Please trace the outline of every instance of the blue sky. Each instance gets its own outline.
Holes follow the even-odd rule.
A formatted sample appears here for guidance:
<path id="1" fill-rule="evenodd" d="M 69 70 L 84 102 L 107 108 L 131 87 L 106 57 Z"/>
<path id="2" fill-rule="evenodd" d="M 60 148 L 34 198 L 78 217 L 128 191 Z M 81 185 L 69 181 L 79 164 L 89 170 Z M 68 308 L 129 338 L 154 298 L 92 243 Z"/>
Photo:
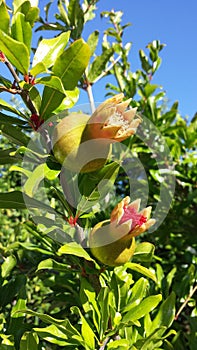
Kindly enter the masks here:
<path id="1" fill-rule="evenodd" d="M 138 53 L 140 49 L 146 50 L 145 48 L 148 43 L 155 39 L 159 40 L 166 45 L 160 54 L 162 58 L 162 63 L 152 82 L 162 86 L 166 93 L 170 106 L 175 100 L 179 100 L 179 110 L 181 115 L 192 117 L 197 111 L 197 90 L 196 86 L 197 80 L 197 28 L 196 24 L 197 4 L 197 0 L 167 0 L 163 1 L 157 0 L 142 0 L 138 1 L 126 0 L 100 0 L 97 5 L 98 12 L 111 9 L 124 11 L 123 19 L 124 23 L 131 22 L 132 26 L 128 27 L 125 32 L 125 42 L 130 41 L 133 43 L 130 55 L 130 59 L 132 71 L 140 68 L 139 54 Z M 90 25 L 88 29 L 91 31 L 96 29 L 103 31 L 106 21 L 100 19 L 98 15 L 94 22 L 94 28 Z M 104 84 L 100 83 L 98 87 L 95 86 L 94 91 L 95 101 L 103 100 L 102 92 Z"/>
<path id="2" fill-rule="evenodd" d="M 167 0 L 163 1 L 157 0 L 142 0 L 138 1 L 130 0 L 100 0 L 97 4 L 97 15 L 93 22 L 87 23 L 84 34 L 86 39 L 93 30 L 99 30 L 102 36 L 104 30 L 107 26 L 107 19 L 100 19 L 99 12 L 114 9 L 115 11 L 120 10 L 124 12 L 123 19 L 123 23 L 131 22 L 133 24 L 126 29 L 124 38 L 125 42 L 133 42 L 130 55 L 131 68 L 133 72 L 141 67 L 138 53 L 140 49 L 146 50 L 146 45 L 150 42 L 156 39 L 167 45 L 161 52 L 162 64 L 151 83 L 161 85 L 165 91 L 170 105 L 177 100 L 179 101 L 179 111 L 182 116 L 188 116 L 190 120 L 197 110 L 197 91 L 196 87 L 197 77 L 197 28 L 196 24 L 197 4 L 197 0 Z M 93 91 L 96 103 L 104 100 L 106 91 L 104 87 L 109 78 L 107 78 L 95 85 Z M 83 103 L 88 102 L 86 93 L 82 93 L 80 98 L 79 103 Z M 50 0 L 39 0 L 39 6 L 43 10 L 44 6 Z M 39 32 L 39 35 L 45 35 L 44 32 Z M 52 32 L 48 32 L 48 36 L 52 36 Z M 1 99 L 5 94 L 1 94 Z M 10 4 L 12 1 L 6 1 Z M 3 69 L 2 64 L 0 69 Z"/>

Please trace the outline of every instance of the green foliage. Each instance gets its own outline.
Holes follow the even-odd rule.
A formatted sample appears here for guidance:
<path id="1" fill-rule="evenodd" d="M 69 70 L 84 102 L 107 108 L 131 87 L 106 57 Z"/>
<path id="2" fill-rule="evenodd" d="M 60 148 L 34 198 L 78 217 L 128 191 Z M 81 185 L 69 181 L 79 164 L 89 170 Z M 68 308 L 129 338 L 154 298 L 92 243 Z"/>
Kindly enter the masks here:
<path id="1" fill-rule="evenodd" d="M 178 101 L 168 106 L 164 90 L 154 83 L 154 77 L 161 64 L 160 53 L 164 47 L 159 40 L 155 40 L 139 51 L 141 66 L 135 73 L 131 71 L 129 56 L 131 43 L 125 43 L 123 34 L 129 24 L 122 25 L 123 12 L 105 11 L 100 15 L 111 22 L 104 34 L 100 51 L 98 47 L 100 34 L 97 30 L 91 33 L 86 43 L 83 38 L 83 32 L 86 22 L 94 20 L 97 0 L 85 0 L 57 1 L 55 11 L 56 22 L 52 22 L 50 12 L 52 1 L 45 6 L 45 19 L 39 17 L 39 8 L 32 5 L 32 0 L 13 0 L 13 8 L 9 12 L 5 1 L 0 1 L 0 65 L 6 64 L 12 77 L 0 76 L 0 92 L 17 95 L 25 103 L 22 109 L 19 104 L 0 99 L 0 169 L 0 261 L 0 349 L 19 350 L 97 349 L 168 350 L 196 350 L 197 312 L 195 294 L 197 287 L 196 258 L 197 242 L 196 237 L 197 123 L 197 114 L 188 121 L 179 114 Z M 142 126 L 138 135 L 130 138 L 122 143 L 128 151 L 132 151 L 144 166 L 149 188 L 149 202 L 155 210 L 162 195 L 173 200 L 165 219 L 154 233 L 144 233 L 138 242 L 132 261 L 113 269 L 99 264 L 90 253 L 87 243 L 88 229 L 101 221 L 109 219 L 111 211 L 120 199 L 130 194 L 130 181 L 125 163 L 109 162 L 101 170 L 87 174 L 78 174 L 63 171 L 53 156 L 50 140 L 55 126 L 59 121 L 77 101 L 80 89 L 84 89 L 88 94 L 92 107 L 91 90 L 100 79 L 111 75 L 115 84 L 106 84 L 107 96 L 123 91 L 126 98 L 132 98 L 130 105 L 137 108 L 142 117 Z M 31 49 L 31 40 L 41 30 L 44 37 L 45 30 L 50 30 L 51 38 L 41 38 L 36 49 Z M 173 173 L 175 177 L 175 189 L 168 187 L 168 176 Z M 128 167 L 133 180 L 138 169 Z M 168 146 L 171 158 L 162 158 Z M 69 196 L 73 197 L 73 202 L 68 201 Z M 75 193 L 77 185 L 80 193 Z M 150 130 L 150 123 L 155 127 Z"/>

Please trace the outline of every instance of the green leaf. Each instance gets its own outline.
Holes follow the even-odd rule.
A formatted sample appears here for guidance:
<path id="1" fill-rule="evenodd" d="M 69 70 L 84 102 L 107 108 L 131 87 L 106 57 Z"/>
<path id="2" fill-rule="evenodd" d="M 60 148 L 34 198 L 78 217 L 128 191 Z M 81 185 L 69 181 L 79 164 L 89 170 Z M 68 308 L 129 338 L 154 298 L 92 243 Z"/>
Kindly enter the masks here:
<path id="1" fill-rule="evenodd" d="M 55 90 L 56 90 L 62 93 L 62 94 L 66 94 L 65 93 L 64 87 L 60 78 L 56 76 L 46 76 L 48 77 L 44 77 L 36 79 L 36 84 L 42 84 L 52 88 Z"/>
<path id="2" fill-rule="evenodd" d="M 62 255 L 63 254 L 71 254 L 76 256 L 81 257 L 85 259 L 90 261 L 94 261 L 89 255 L 82 247 L 82 246 L 75 242 L 69 242 L 71 243 L 67 243 L 61 247 L 58 251 L 58 254 Z"/>
<path id="3" fill-rule="evenodd" d="M 140 303 L 145 296 L 147 292 L 148 284 L 148 280 L 147 280 L 144 278 L 140 278 L 134 285 L 132 288 L 132 292 L 131 297 L 128 301 L 126 307 L 124 307 L 123 312 L 127 312 L 128 311 L 134 307 L 138 305 L 140 305 Z"/>
<path id="4" fill-rule="evenodd" d="M 153 94 L 158 87 L 158 85 L 154 84 L 146 84 L 144 88 L 144 90 L 145 94 L 144 94 L 146 98 L 147 98 Z"/>
<path id="5" fill-rule="evenodd" d="M 76 333 L 70 331 L 62 327 L 59 327 L 55 325 L 51 325 L 46 327 L 40 328 L 34 327 L 34 330 L 39 337 L 50 343 L 55 344 L 56 344 L 62 347 L 69 346 L 79 346 L 83 340 L 79 341 L 80 338 L 76 330 Z M 34 348 L 30 349 L 33 350 Z"/>
<path id="6" fill-rule="evenodd" d="M 92 83 L 95 81 L 106 68 L 107 63 L 108 63 L 110 58 L 113 54 L 114 52 L 111 48 L 106 50 L 99 56 L 97 56 L 91 65 L 88 74 L 88 80 Z"/>
<path id="7" fill-rule="evenodd" d="M 38 189 L 38 187 L 40 183 L 44 178 L 49 178 L 47 179 L 52 180 L 54 179 L 59 175 L 60 171 L 61 170 L 55 170 L 48 168 L 47 164 L 46 163 L 42 163 L 35 168 L 25 183 L 24 188 L 24 192 L 31 197 L 33 197 L 33 195 Z"/>
<path id="8" fill-rule="evenodd" d="M 39 339 L 37 334 L 34 332 L 25 332 L 22 337 L 20 343 L 20 350 L 38 350 Z"/>
<path id="9" fill-rule="evenodd" d="M 21 131 L 17 126 L 13 126 L 10 124 L 0 124 L 0 129 L 3 135 L 7 137 L 10 141 L 18 145 L 24 145 L 26 146 L 30 140 L 28 136 Z"/>
<path id="10" fill-rule="evenodd" d="M 32 29 L 30 23 L 25 19 L 25 15 L 19 12 L 18 12 L 13 16 L 12 21 L 11 32 L 12 38 L 20 42 L 25 44 L 28 49 L 30 55 L 31 46 L 32 34 Z"/>
<path id="11" fill-rule="evenodd" d="M 56 319 L 46 314 L 39 313 L 28 309 L 21 309 L 20 312 L 37 317 L 45 323 L 50 325 L 49 327 L 41 328 L 34 328 L 34 329 L 39 336 L 43 338 L 52 343 L 57 343 L 53 340 L 56 339 L 61 341 L 62 340 L 67 340 L 66 344 L 74 344 L 78 345 L 82 343 L 84 341 L 83 340 L 80 334 L 77 330 L 77 329 L 73 327 L 69 320 L 66 317 L 64 320 Z"/>
<path id="12" fill-rule="evenodd" d="M 78 88 L 73 89 L 75 90 L 65 90 L 66 96 L 61 103 L 55 110 L 54 113 L 56 113 L 56 114 L 68 109 L 71 109 L 76 103 L 78 101 L 80 92 Z"/>
<path id="13" fill-rule="evenodd" d="M 96 30 L 90 34 L 87 40 L 87 44 L 88 44 L 90 48 L 91 56 L 93 55 L 95 51 L 98 44 L 99 36 L 99 31 Z"/>
<path id="14" fill-rule="evenodd" d="M 11 153 L 16 151 L 16 149 L 15 148 L 11 148 L 9 149 L 1 150 L 0 148 L 0 164 L 11 164 L 19 162 L 19 161 L 23 159 L 18 155 L 13 155 L 12 157 Z"/>
<path id="15" fill-rule="evenodd" d="M 129 262 L 125 264 L 125 266 L 128 270 L 129 269 L 136 271 L 141 274 L 145 275 L 146 277 L 151 278 L 154 282 L 158 282 L 157 281 L 155 274 L 154 274 L 148 269 L 143 266 L 140 265 L 135 263 Z"/>
<path id="16" fill-rule="evenodd" d="M 162 299 L 162 295 L 160 294 L 156 295 L 153 295 L 146 298 L 141 301 L 140 305 L 138 305 L 134 307 L 130 310 L 123 316 L 122 321 L 124 323 L 132 322 L 138 320 L 143 317 L 148 313 L 155 309 Z"/>
<path id="17" fill-rule="evenodd" d="M 27 47 L 22 43 L 15 40 L 9 36 L 1 30 L 0 31 L 0 49 L 5 55 L 8 59 L 13 65 L 17 69 L 23 74 L 27 74 L 29 66 L 30 58 L 30 56 Z"/>
<path id="18" fill-rule="evenodd" d="M 26 125 L 27 122 L 18 118 L 12 116 L 6 115 L 0 112 L 0 124 L 9 123 L 7 124 L 19 125 L 21 128 Z"/>
<path id="19" fill-rule="evenodd" d="M 31 67 L 30 74 L 35 77 L 39 74 L 48 72 L 47 71 L 47 69 L 43 62 L 41 62 L 37 63 L 32 69 Z"/>
<path id="20" fill-rule="evenodd" d="M 77 210 L 82 216 L 82 213 L 86 212 L 95 205 L 99 204 L 98 203 L 98 199 L 104 199 L 105 197 L 113 187 L 119 170 L 119 164 L 115 162 L 107 165 L 102 168 L 102 169 L 90 174 L 86 174 L 82 175 L 79 181 L 79 190 L 83 195 L 77 206 Z M 99 211 L 99 206 L 98 209 Z"/>
<path id="21" fill-rule="evenodd" d="M 141 262 L 141 261 L 145 262 L 149 262 L 151 261 L 154 254 L 155 249 L 154 245 L 148 242 L 143 242 L 138 244 L 137 244 L 134 255 L 134 258 Z"/>
<path id="22" fill-rule="evenodd" d="M 82 36 L 81 35 L 83 29 L 84 19 L 84 13 L 80 5 L 80 4 L 79 0 L 71 0 L 69 1 L 68 10 L 68 19 L 70 23 L 70 26 L 72 29 L 71 35 L 74 40 L 75 40 Z"/>
<path id="23" fill-rule="evenodd" d="M 129 340 L 125 339 L 119 339 L 121 340 L 116 340 L 109 343 L 107 347 L 107 350 L 108 350 L 112 349 L 111 350 L 115 349 L 122 350 L 128 350 L 130 345 L 130 344 Z"/>
<path id="24" fill-rule="evenodd" d="M 27 209 L 27 205 L 32 208 L 39 208 L 54 213 L 54 209 L 46 204 L 39 201 L 30 197 L 23 193 L 19 191 L 11 191 L 13 192 L 0 193 L 0 208 L 3 209 Z"/>
<path id="25" fill-rule="evenodd" d="M 1 274 L 2 278 L 4 278 L 8 277 L 13 268 L 15 267 L 17 262 L 15 256 L 13 255 L 11 255 L 7 257 L 4 261 L 1 266 Z"/>
<path id="26" fill-rule="evenodd" d="M 79 308 L 75 306 L 71 307 L 71 312 L 72 312 L 80 316 L 81 322 L 82 323 L 81 330 L 81 334 L 87 347 L 86 348 L 86 349 L 91 350 L 95 350 L 95 334 L 89 325 L 85 318 L 82 314 Z"/>
<path id="27" fill-rule="evenodd" d="M 36 87 L 34 85 L 29 91 L 29 96 L 33 104 L 36 109 L 37 110 L 39 111 L 41 104 L 41 97 L 39 92 L 38 89 L 34 88 Z"/>
<path id="28" fill-rule="evenodd" d="M 65 94 L 64 94 L 60 92 L 55 89 L 45 86 L 44 89 L 41 104 L 39 112 L 42 118 L 45 120 L 50 117 L 51 117 L 53 111 L 57 109 L 61 104 L 64 98 L 65 98 Z"/>
<path id="29" fill-rule="evenodd" d="M 161 305 L 157 314 L 152 322 L 152 327 L 151 325 L 150 333 L 160 326 L 165 326 L 168 328 L 170 327 L 173 322 L 175 315 L 175 294 L 173 291 L 168 297 Z"/>
<path id="30" fill-rule="evenodd" d="M 1 75 L 0 76 L 0 83 L 4 86 L 8 88 L 11 88 L 12 86 L 12 82 L 8 79 L 4 77 Z"/>
<path id="31" fill-rule="evenodd" d="M 68 266 L 65 264 L 54 261 L 56 260 L 51 259 L 48 259 L 41 261 L 38 266 L 36 271 L 39 272 L 37 271 L 46 269 L 49 270 L 51 269 L 57 271 L 61 271 L 66 272 L 64 271 L 68 269 Z"/>
<path id="32" fill-rule="evenodd" d="M 9 30 L 9 24 L 10 18 L 6 5 L 7 4 L 3 1 L 1 1 L 0 8 L 0 19 L 1 17 L 0 24 L 0 29 L 4 32 L 8 34 Z"/>
<path id="33" fill-rule="evenodd" d="M 11 105 L 9 103 L 2 99 L 0 99 L 0 108 L 6 110 L 7 110 L 22 117 L 25 117 L 25 115 Z M 2 115 L 0 112 L 0 122 L 1 120 L 1 115 Z"/>
<path id="34" fill-rule="evenodd" d="M 56 59 L 55 63 L 52 69 L 53 73 L 61 79 L 64 86 L 65 90 L 71 90 L 75 88 L 85 69 L 89 61 L 91 55 L 89 46 L 81 39 L 76 41 Z"/>
<path id="35" fill-rule="evenodd" d="M 25 17 L 26 21 L 30 22 L 31 26 L 33 26 L 35 21 L 39 18 L 40 8 L 39 10 L 38 6 L 36 7 L 30 7 L 28 12 L 27 12 Z"/>
<path id="36" fill-rule="evenodd" d="M 56 60 L 63 52 L 68 42 L 70 34 L 70 32 L 66 32 L 54 38 L 50 39 L 44 39 L 40 41 L 40 42 L 33 58 L 32 66 L 35 70 L 35 66 L 41 63 L 47 68 L 49 68 L 53 65 Z"/>

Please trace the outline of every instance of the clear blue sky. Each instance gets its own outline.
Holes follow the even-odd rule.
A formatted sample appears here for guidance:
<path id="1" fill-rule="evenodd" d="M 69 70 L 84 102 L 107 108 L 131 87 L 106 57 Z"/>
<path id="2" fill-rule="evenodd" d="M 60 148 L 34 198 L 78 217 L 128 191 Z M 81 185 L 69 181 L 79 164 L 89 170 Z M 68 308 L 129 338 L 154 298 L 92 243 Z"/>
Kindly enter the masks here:
<path id="1" fill-rule="evenodd" d="M 138 1 L 128 0 L 100 0 L 97 5 L 99 11 L 110 10 L 120 10 L 124 12 L 123 20 L 125 23 L 130 22 L 133 24 L 125 30 L 125 41 L 132 41 L 133 45 L 131 49 L 130 59 L 132 72 L 141 67 L 138 53 L 140 49 L 145 50 L 146 45 L 153 40 L 156 39 L 166 44 L 165 48 L 161 51 L 162 63 L 152 82 L 163 86 L 171 105 L 177 99 L 179 102 L 179 110 L 182 116 L 188 116 L 191 118 L 197 111 L 197 29 L 196 21 L 197 11 L 197 0 L 167 0 L 163 1 L 159 0 L 142 0 Z M 105 19 L 101 20 L 98 15 L 94 23 L 94 28 L 90 24 L 89 31 L 97 29 L 101 31 L 105 28 Z M 103 100 L 101 85 L 94 89 L 95 100 L 99 101 Z"/>
<path id="2" fill-rule="evenodd" d="M 161 52 L 162 63 L 152 82 L 162 86 L 166 92 L 170 105 L 177 99 L 179 102 L 179 110 L 182 116 L 189 116 L 190 119 L 197 110 L 197 90 L 196 86 L 197 78 L 197 28 L 196 24 L 197 8 L 197 0 L 167 0 L 163 1 L 159 0 L 100 0 L 97 4 L 98 9 L 96 18 L 86 26 L 85 34 L 85 39 L 95 29 L 99 30 L 101 34 L 106 27 L 107 19 L 100 19 L 99 12 L 106 10 L 120 10 L 124 12 L 123 19 L 124 24 L 131 21 L 132 25 L 126 29 L 124 38 L 125 42 L 131 41 L 133 44 L 130 55 L 131 68 L 133 72 L 140 67 L 139 57 L 138 53 L 140 49 L 145 50 L 146 45 L 153 40 L 156 39 L 167 45 Z M 106 92 L 104 88 L 107 79 L 96 85 L 93 91 L 96 103 L 103 101 Z M 79 102 L 81 103 L 88 102 L 86 94 L 82 92 Z M 50 0 L 39 0 L 39 7 L 43 10 L 44 6 Z M 38 35 L 45 35 L 43 31 Z M 47 35 L 52 36 L 51 31 Z M 3 99 L 3 94 L 0 95 Z"/>

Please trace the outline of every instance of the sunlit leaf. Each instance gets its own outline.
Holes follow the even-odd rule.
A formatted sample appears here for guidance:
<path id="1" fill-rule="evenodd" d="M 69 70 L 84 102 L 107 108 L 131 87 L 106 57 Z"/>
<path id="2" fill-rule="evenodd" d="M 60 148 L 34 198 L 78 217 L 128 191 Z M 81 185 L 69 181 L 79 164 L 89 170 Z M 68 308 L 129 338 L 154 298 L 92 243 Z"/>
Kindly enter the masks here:
<path id="1" fill-rule="evenodd" d="M 0 31 L 0 49 L 5 55 L 10 62 L 23 74 L 27 74 L 29 66 L 30 58 L 30 56 L 27 47 L 23 43 L 16 40 L 15 40 L 1 30 Z"/>

